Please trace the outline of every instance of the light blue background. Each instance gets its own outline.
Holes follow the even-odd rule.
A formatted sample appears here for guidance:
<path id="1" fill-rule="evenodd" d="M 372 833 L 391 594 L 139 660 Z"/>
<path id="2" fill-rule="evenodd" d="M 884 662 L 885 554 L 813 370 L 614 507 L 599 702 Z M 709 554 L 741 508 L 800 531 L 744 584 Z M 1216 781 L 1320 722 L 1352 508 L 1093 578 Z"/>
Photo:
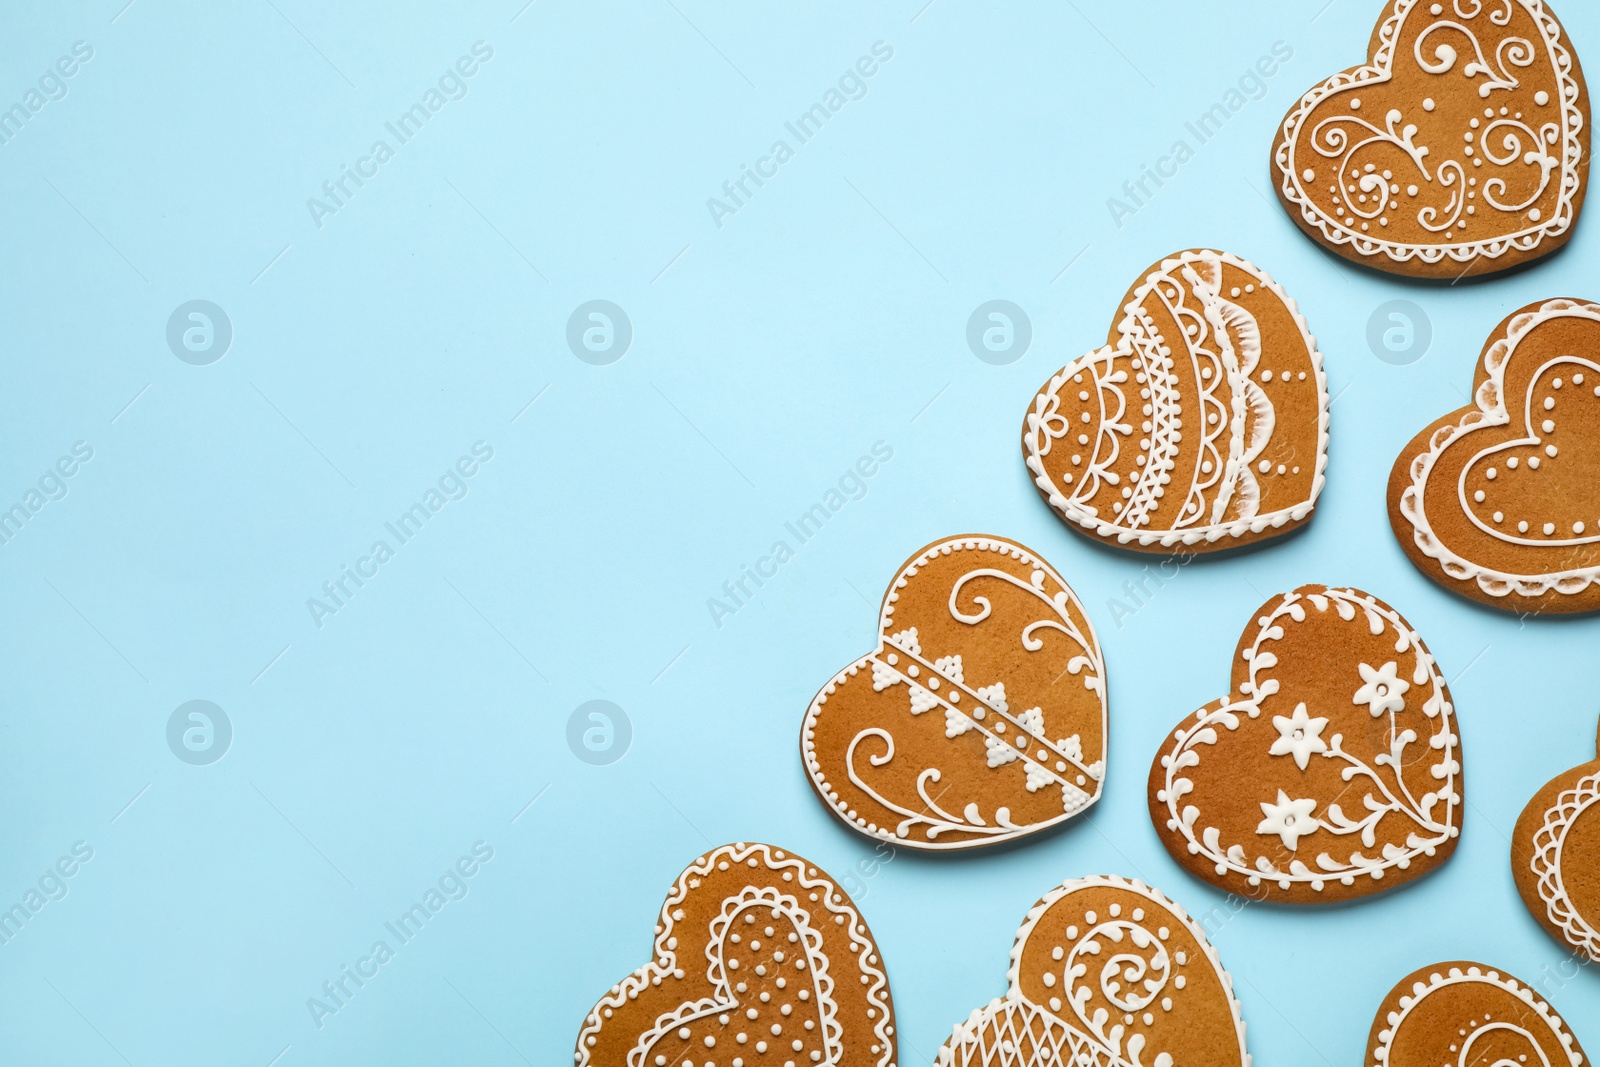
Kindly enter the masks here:
<path id="1" fill-rule="evenodd" d="M 1332 911 L 1248 908 L 1214 937 L 1236 980 L 1257 1062 L 1358 1064 L 1378 1000 L 1413 967 L 1477 957 L 1532 981 L 1600 1049 L 1600 975 L 1554 978 L 1566 957 L 1521 907 L 1507 866 L 1507 833 L 1536 788 L 1594 752 L 1600 621 L 1519 620 L 1455 601 L 1411 569 L 1387 528 L 1382 490 L 1394 455 L 1421 425 L 1461 403 L 1486 332 L 1512 308 L 1551 295 L 1594 297 L 1595 219 L 1555 261 L 1491 284 L 1415 288 L 1345 267 L 1304 240 L 1270 196 L 1267 146 L 1288 103 L 1317 79 L 1362 59 L 1376 2 L 710 5 L 702 0 L 370 5 L 108 2 L 8 9 L 0 36 L 0 101 L 9 106 L 79 39 L 95 56 L 0 152 L 4 204 L 0 496 L 7 507 L 79 439 L 95 456 L 0 554 L 0 903 L 18 900 L 78 840 L 95 855 L 0 953 L 0 1059 L 9 1064 L 563 1063 L 595 998 L 646 958 L 664 889 L 708 845 L 757 838 L 797 850 L 842 878 L 873 851 L 815 802 L 797 757 L 797 726 L 815 688 L 871 644 L 881 589 L 908 552 L 944 534 L 993 531 L 1033 546 L 1071 581 L 1098 627 L 1109 669 L 1112 720 L 1107 795 L 1068 830 L 1007 852 L 939 862 L 901 854 L 856 894 L 888 961 L 906 1064 L 927 1064 L 954 1022 L 1002 990 L 1009 941 L 1031 902 L 1067 876 L 1140 875 L 1201 916 L 1224 900 L 1170 861 L 1149 825 L 1143 796 L 1151 752 L 1177 718 L 1222 692 L 1238 631 L 1267 596 L 1306 582 L 1352 583 L 1389 599 L 1422 631 L 1452 681 L 1464 740 L 1468 806 L 1462 847 L 1446 867 L 1407 891 Z M 1336 401 L 1328 485 L 1308 533 L 1264 552 L 1192 565 L 1119 628 L 1106 605 L 1147 561 L 1098 549 L 1066 530 L 1032 492 L 1016 440 L 1027 400 L 1056 367 L 1102 340 L 1126 286 L 1162 254 L 1201 244 L 1256 260 L 1292 292 L 1319 338 Z M 1280 39 L 1294 58 L 1120 230 L 1104 203 Z M 317 1028 L 305 1004 L 480 839 L 495 858 L 341 1010 Z M 880 439 L 894 459 L 737 614 L 715 627 L 705 604 Z M 316 627 L 305 605 L 478 440 L 495 458 L 335 616 Z M 881 39 L 895 54 L 850 104 L 719 229 L 705 203 Z M 480 39 L 494 57 L 342 210 L 315 226 L 306 203 Z M 1017 301 L 1033 319 L 1033 347 L 1009 367 L 980 363 L 963 339 L 971 309 L 993 297 Z M 1381 363 L 1364 340 L 1372 309 L 1395 296 L 1416 300 L 1435 324 L 1432 351 L 1409 367 Z M 595 297 L 624 306 L 636 336 L 619 363 L 588 366 L 564 342 L 568 314 Z M 195 297 L 224 307 L 235 337 L 220 363 L 191 367 L 166 348 L 168 314 Z M 167 716 L 197 697 L 225 708 L 235 737 L 220 763 L 190 767 L 166 747 Z M 619 763 L 591 767 L 567 748 L 568 714 L 596 697 L 625 708 L 635 737 Z M 1585 57 L 1600 56 L 1600 10 L 1571 0 L 1558 6 Z"/>

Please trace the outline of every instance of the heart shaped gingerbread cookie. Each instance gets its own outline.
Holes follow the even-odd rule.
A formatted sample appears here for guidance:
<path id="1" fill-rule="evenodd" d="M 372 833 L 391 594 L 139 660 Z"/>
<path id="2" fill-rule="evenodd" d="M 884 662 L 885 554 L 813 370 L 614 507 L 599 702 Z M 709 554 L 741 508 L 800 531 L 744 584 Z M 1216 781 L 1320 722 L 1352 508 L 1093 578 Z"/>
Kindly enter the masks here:
<path id="1" fill-rule="evenodd" d="M 657 925 L 654 959 L 612 988 L 589 1013 L 578 1036 L 576 1067 L 685 1067 L 702 1064 L 895 1067 L 895 1029 L 887 979 L 870 931 L 845 892 L 824 872 L 799 857 L 768 845 L 739 843 L 717 848 L 690 864 L 670 890 Z"/>
<path id="2" fill-rule="evenodd" d="M 1335 74 L 1306 93 L 1285 116 L 1272 149 L 1272 180 L 1279 198 L 1297 225 L 1316 242 L 1344 258 L 1382 271 L 1415 277 L 1449 279 L 1504 271 L 1552 253 L 1569 239 L 1583 203 L 1588 177 L 1589 101 L 1577 56 L 1547 4 L 1537 0 L 1391 0 L 1371 37 L 1367 63 Z"/>
<path id="3" fill-rule="evenodd" d="M 1189 1065 L 1193 1067 L 1249 1067 L 1244 1025 L 1229 976 L 1202 930 L 1178 905 L 1142 882 L 1101 876 L 1070 880 L 1048 894 L 1031 909 L 1015 938 L 1008 975 L 1009 991 L 958 1024 L 936 1058 L 937 1067 L 1078 1067 L 1091 1064 L 1121 1067 Z"/>
<path id="4" fill-rule="evenodd" d="M 1447 685 L 1419 635 L 1393 608 L 1362 591 L 1312 585 L 1275 597 L 1262 606 L 1239 641 L 1229 694 L 1186 718 L 1159 749 L 1150 774 L 1150 813 L 1158 834 L 1173 857 L 1197 877 L 1240 895 L 1286 903 L 1323 903 L 1372 894 L 1418 877 L 1447 860 L 1457 844 L 1462 818 L 1461 748 Z"/>
<path id="5" fill-rule="evenodd" d="M 1435 421 L 1414 437 L 1396 460 L 1387 486 L 1391 525 L 1408 556 L 1429 577 L 1457 593 L 1497 608 L 1534 613 L 1570 613 L 1600 610 L 1600 305 L 1559 298 L 1526 306 L 1502 321 L 1486 345 L 1475 375 L 1474 402 Z"/>
<path id="6" fill-rule="evenodd" d="M 815 697 L 804 718 L 800 752 L 814 788 L 829 808 L 852 829 L 899 846 L 938 851 L 971 848 L 1012 840 L 1062 822 L 1091 806 L 1100 795 L 1106 743 L 1106 678 L 1097 640 L 1081 603 L 1054 569 L 1025 547 L 994 536 L 963 536 L 930 544 L 911 558 L 891 583 L 881 606 L 877 647 L 835 675 Z"/>
<path id="7" fill-rule="evenodd" d="M 1130 289 L 1104 347 L 1065 366 L 1036 395 L 1024 420 L 1022 442 L 1025 462 L 1042 497 L 1071 526 L 1121 548 L 1159 553 L 1233 548 L 1290 532 L 1309 519 L 1323 485 L 1327 451 L 1329 399 L 1319 351 L 1293 300 L 1263 270 L 1231 253 L 1192 249 L 1164 259 Z"/>
<path id="8" fill-rule="evenodd" d="M 1551 935 L 1588 960 L 1600 963 L 1600 754 L 1596 759 L 1558 775 L 1537 792 L 1522 812 L 1513 831 L 1511 854 L 1515 882 L 1528 910 Z"/>
<path id="9" fill-rule="evenodd" d="M 1454 960 L 1419 969 L 1401 980 L 1379 1006 L 1369 1037 L 1366 1065 L 1377 1067 L 1583 1067 L 1584 1051 L 1558 1015 L 1524 983 L 1488 965 Z"/>

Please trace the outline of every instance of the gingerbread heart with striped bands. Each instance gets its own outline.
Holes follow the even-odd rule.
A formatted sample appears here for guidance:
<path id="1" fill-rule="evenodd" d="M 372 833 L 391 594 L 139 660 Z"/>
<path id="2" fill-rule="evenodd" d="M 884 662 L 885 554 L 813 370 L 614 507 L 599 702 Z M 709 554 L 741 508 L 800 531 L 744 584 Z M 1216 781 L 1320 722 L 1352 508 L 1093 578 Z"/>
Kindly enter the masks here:
<path id="1" fill-rule="evenodd" d="M 1234 548 L 1286 534 L 1309 521 L 1325 480 L 1330 402 L 1317 344 L 1294 301 L 1264 270 L 1231 253 L 1195 248 L 1169 256 L 1148 270 L 1126 295 L 1105 346 L 1066 365 L 1035 395 L 1023 422 L 1022 445 L 1026 465 L 1040 495 L 1071 527 L 1118 547 L 1151 553 L 1202 552 Z"/>

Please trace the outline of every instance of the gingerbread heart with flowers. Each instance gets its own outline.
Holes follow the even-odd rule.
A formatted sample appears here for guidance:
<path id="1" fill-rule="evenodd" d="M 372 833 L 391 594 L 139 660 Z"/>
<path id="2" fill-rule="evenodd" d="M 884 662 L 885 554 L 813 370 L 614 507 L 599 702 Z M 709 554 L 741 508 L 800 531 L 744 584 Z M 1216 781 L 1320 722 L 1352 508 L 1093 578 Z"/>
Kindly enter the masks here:
<path id="1" fill-rule="evenodd" d="M 801 729 L 801 755 L 814 789 L 833 813 L 859 833 L 901 846 L 931 851 L 968 849 L 1015 839 L 1054 826 L 1087 809 L 1100 796 L 1106 744 L 1106 684 L 1099 645 L 1082 605 L 1058 573 L 1029 549 L 996 536 L 964 536 L 931 543 L 908 560 L 890 584 L 880 609 L 877 647 L 836 674 L 812 700 Z"/>
<path id="2" fill-rule="evenodd" d="M 1461 746 L 1447 684 L 1420 636 L 1395 609 L 1361 590 L 1310 585 L 1276 597 L 1264 604 L 1239 642 L 1228 695 L 1201 708 L 1172 731 L 1152 763 L 1149 808 L 1158 834 L 1173 857 L 1197 877 L 1237 894 L 1287 903 L 1327 903 L 1377 893 L 1421 876 L 1446 861 L 1456 846 L 1463 814 Z"/>
<path id="3" fill-rule="evenodd" d="M 1528 305 L 1508 316 L 1492 333 L 1477 366 L 1473 403 L 1446 415 L 1420 431 L 1399 455 L 1391 471 L 1388 493 L 1391 526 L 1408 556 L 1428 577 L 1462 595 L 1494 607 L 1533 613 L 1575 613 L 1600 610 L 1600 304 L 1557 298 Z"/>
<path id="4" fill-rule="evenodd" d="M 1285 116 L 1272 149 L 1272 178 L 1278 197 L 1301 230 L 1333 253 L 1378 270 L 1415 277 L 1449 279 L 1502 271 L 1548 255 L 1569 240 L 1582 206 L 1588 177 L 1589 100 L 1577 57 L 1552 11 L 1542 0 L 1392 0 L 1371 36 L 1366 64 L 1337 73 L 1306 93 Z"/>
<path id="5" fill-rule="evenodd" d="M 578 1036 L 575 1067 L 697 1067 L 701 1064 L 832 1067 L 895 1067 L 895 1029 L 887 979 L 872 934 L 850 899 L 825 872 L 799 857 L 771 845 L 738 843 L 715 848 L 689 865 L 670 890 L 656 926 L 655 959 L 611 988 L 589 1013 Z"/>

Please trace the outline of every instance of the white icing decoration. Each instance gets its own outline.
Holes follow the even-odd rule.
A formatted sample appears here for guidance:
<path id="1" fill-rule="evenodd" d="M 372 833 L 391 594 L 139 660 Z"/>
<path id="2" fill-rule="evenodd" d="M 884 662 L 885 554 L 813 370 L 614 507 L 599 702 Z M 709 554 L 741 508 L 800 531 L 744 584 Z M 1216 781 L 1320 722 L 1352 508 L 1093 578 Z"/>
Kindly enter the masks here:
<path id="1" fill-rule="evenodd" d="M 888 985 L 875 944 L 855 907 L 822 872 L 791 855 L 766 845 L 741 843 L 722 846 L 691 864 L 680 876 L 665 900 L 657 926 L 654 960 L 613 987 L 588 1014 L 578 1037 L 575 1067 L 605 1067 L 590 1060 L 589 1048 L 612 1013 L 651 987 L 670 980 L 697 961 L 678 959 L 676 929 L 686 897 L 711 872 L 734 865 L 754 864 L 783 877 L 785 889 L 747 886 L 735 897 L 727 898 L 713 921 L 704 965 L 715 994 L 686 1003 L 663 1016 L 640 1036 L 627 1058 L 627 1067 L 653 1067 L 648 1051 L 664 1036 L 686 1025 L 741 1008 L 740 992 L 723 965 L 734 919 L 753 907 L 770 908 L 792 923 L 800 939 L 789 952 L 804 956 L 807 966 L 795 971 L 803 1012 L 819 1020 L 823 1058 L 812 1062 L 832 1067 L 843 1064 L 843 1026 L 839 1020 L 831 964 L 823 949 L 822 934 L 812 924 L 811 913 L 826 914 L 848 940 L 863 981 L 859 990 L 867 999 L 872 1026 L 871 1055 L 871 1067 L 895 1067 L 894 1026 L 889 1008 Z"/>
<path id="2" fill-rule="evenodd" d="M 1274 756 L 1292 754 L 1299 769 L 1306 770 L 1311 754 L 1327 753 L 1329 744 L 1320 736 L 1329 722 L 1325 717 L 1312 718 L 1308 716 L 1306 706 L 1302 701 L 1290 717 L 1274 716 L 1273 722 L 1280 735 L 1270 747 L 1269 754 Z"/>
<path id="3" fill-rule="evenodd" d="M 1458 505 L 1476 528 L 1504 543 L 1552 548 L 1551 569 L 1538 573 L 1511 573 L 1465 557 L 1443 541 L 1434 530 L 1425 509 L 1426 483 L 1444 451 L 1476 430 L 1510 425 L 1511 417 L 1504 391 L 1506 370 L 1520 344 L 1531 332 L 1558 319 L 1580 319 L 1600 328 L 1600 305 L 1561 299 L 1546 302 L 1535 311 L 1516 315 L 1505 333 L 1485 353 L 1482 362 L 1487 375 L 1475 393 L 1474 406 L 1454 424 L 1441 427 L 1431 438 L 1428 449 L 1415 457 L 1410 466 L 1410 483 L 1401 494 L 1398 510 L 1412 528 L 1413 540 L 1419 551 L 1438 561 L 1445 574 L 1454 580 L 1473 581 L 1482 592 L 1497 598 L 1512 595 L 1534 598 L 1553 592 L 1566 595 L 1579 594 L 1600 580 L 1600 565 L 1573 566 L 1572 548 L 1600 540 L 1600 526 L 1587 535 L 1575 530 L 1571 536 L 1520 537 L 1532 526 L 1528 518 L 1517 519 L 1514 512 L 1506 523 L 1515 525 L 1518 534 L 1481 519 L 1467 489 L 1467 476 L 1482 463 L 1485 477 L 1499 487 L 1508 477 L 1539 478 L 1512 455 L 1504 463 L 1509 470 L 1498 478 L 1491 457 L 1514 447 L 1540 446 L 1543 440 L 1534 429 L 1534 406 L 1555 365 L 1575 365 L 1600 373 L 1600 363 L 1570 354 L 1549 359 L 1529 379 L 1529 390 L 1519 405 L 1527 433 L 1525 438 L 1479 452 L 1463 466 L 1457 490 Z M 1600 511 L 1600 488 L 1571 498 L 1576 508 Z M 1504 514 L 1504 504 L 1485 505 Z M 1583 468 L 1594 486 L 1592 469 Z"/>
<path id="4" fill-rule="evenodd" d="M 915 627 L 892 632 L 893 596 L 882 609 L 880 650 L 844 670 L 813 700 L 802 729 L 802 755 L 818 792 L 852 828 L 898 845 L 930 850 L 960 849 L 1021 836 L 1055 824 L 1084 810 L 1099 798 L 1104 760 L 1087 763 L 1079 735 L 1052 742 L 1045 733 L 1049 711 L 1041 706 L 1014 713 L 1008 705 L 1004 680 L 979 687 L 968 682 L 960 654 L 937 656 L 923 649 Z M 1041 821 L 1017 823 L 1006 806 L 987 816 L 978 804 L 945 796 L 939 767 L 920 768 L 915 778 L 915 799 L 890 796 L 870 779 L 873 768 L 884 767 L 897 757 L 893 730 L 881 724 L 857 731 L 844 752 L 847 781 L 897 817 L 881 826 L 859 817 L 824 775 L 813 741 L 817 719 L 826 711 L 828 695 L 859 669 L 870 664 L 874 692 L 906 683 L 911 716 L 943 708 L 945 738 L 954 741 L 971 732 L 984 740 L 983 766 L 998 774 L 1020 763 L 1019 787 L 1034 795 L 1049 785 L 1061 786 L 1061 811 Z M 1031 654 L 1046 649 L 1044 633 L 1057 633 L 1072 646 L 1058 681 L 1064 686 L 1069 679 L 1097 696 L 1103 738 L 1106 712 L 1104 672 L 1098 644 L 1080 603 L 1065 582 L 1048 566 L 1019 545 L 993 538 L 960 538 L 931 546 L 905 567 L 890 588 L 899 588 L 931 558 L 956 552 L 997 553 L 1029 567 L 1030 581 L 996 567 L 974 565 L 953 582 L 946 605 L 953 620 L 977 628 L 991 617 L 992 605 L 981 584 L 997 581 L 1028 596 L 1041 610 L 1041 616 L 1023 625 L 1015 636 L 1022 649 Z M 946 682 L 936 691 L 917 683 L 916 679 Z"/>
<path id="5" fill-rule="evenodd" d="M 1151 1045 L 1161 1039 L 1153 1012 L 1183 1011 L 1193 989 L 1220 990 L 1232 1012 L 1235 1046 L 1207 1050 L 1218 1063 L 1231 1062 L 1248 1067 L 1252 1060 L 1245 1046 L 1245 1030 L 1231 980 L 1201 928 L 1179 906 L 1145 883 L 1104 876 L 1071 880 L 1051 892 L 1030 910 L 1012 946 L 1007 993 L 968 1015 L 937 1054 L 934 1067 L 1176 1067 L 1171 1052 Z M 1115 904 L 1106 915 L 1086 912 L 1083 926 L 1072 925 L 1064 931 L 1040 922 L 1053 906 L 1075 892 L 1120 890 L 1140 897 L 1140 906 L 1127 915 Z M 1049 954 L 1054 970 L 1046 971 L 1039 979 L 1051 995 L 1042 1005 L 1024 993 L 1021 966 L 1031 938 L 1057 944 Z M 1202 950 L 1201 957 L 1169 953 L 1165 944 L 1176 927 L 1183 927 Z M 1198 967 L 1216 976 L 1217 984 L 1192 985 L 1180 971 Z"/>
<path id="6" fill-rule="evenodd" d="M 1600 962 L 1600 931 L 1575 908 L 1565 884 L 1562 868 L 1562 849 L 1569 831 L 1580 815 L 1600 802 L 1600 771 L 1583 776 L 1572 788 L 1559 793 L 1553 806 L 1546 811 L 1541 826 L 1533 835 L 1534 852 L 1530 862 L 1531 869 L 1537 877 L 1537 890 L 1546 907 L 1546 917 L 1560 930 L 1565 941 L 1575 950 L 1593 961 Z"/>
<path id="7" fill-rule="evenodd" d="M 1474 119 L 1471 139 L 1443 135 L 1431 144 L 1416 144 L 1418 125 L 1393 106 L 1377 122 L 1360 111 L 1327 111 L 1312 131 L 1303 125 L 1318 104 L 1336 94 L 1389 82 L 1405 20 L 1428 10 L 1417 0 L 1396 0 L 1393 11 L 1377 30 L 1378 48 L 1369 63 L 1334 75 L 1306 93 L 1285 118 L 1274 160 L 1282 195 L 1330 245 L 1349 245 L 1362 256 L 1383 256 L 1398 264 L 1414 259 L 1431 265 L 1448 259 L 1461 264 L 1535 249 L 1547 238 L 1565 233 L 1576 219 L 1584 121 L 1572 55 L 1562 40 L 1562 28 L 1538 0 L 1498 0 L 1487 19 L 1498 27 L 1510 26 L 1514 9 L 1539 41 L 1508 34 L 1488 56 L 1469 23 L 1486 10 L 1482 0 L 1472 0 L 1470 12 L 1457 2 L 1453 18 L 1437 18 L 1419 32 L 1406 59 L 1434 77 L 1470 80 L 1479 99 L 1520 87 L 1518 72 L 1540 59 L 1555 75 L 1560 114 L 1533 127 L 1520 117 L 1495 113 L 1486 126 Z M 1394 204 L 1385 181 L 1362 166 L 1356 156 L 1369 145 L 1382 145 L 1388 158 L 1406 159 L 1423 184 L 1442 198 L 1417 207 L 1416 220 L 1425 230 L 1443 235 L 1443 241 L 1412 243 L 1374 238 L 1365 225 Z M 1514 219 L 1525 210 L 1532 225 L 1477 240 L 1460 233 L 1469 209 L 1481 205 Z M 1339 193 L 1333 215 L 1313 194 L 1303 172 L 1314 162 L 1326 181 L 1330 164 Z M 1535 192 L 1511 203 L 1499 200 L 1518 168 L 1537 168 Z M 1555 182 L 1556 206 L 1549 216 L 1530 208 Z M 1456 145 L 1462 146 L 1462 158 L 1441 158 Z M 1418 196 L 1418 184 L 1411 183 L 1406 193 Z"/>
<path id="8" fill-rule="evenodd" d="M 1461 802 L 1459 744 L 1443 678 L 1419 637 L 1395 612 L 1356 590 L 1329 589 L 1318 594 L 1284 594 L 1270 613 L 1258 619 L 1255 641 L 1242 653 L 1251 673 L 1238 698 L 1192 718 L 1178 732 L 1176 746 L 1161 760 L 1165 777 L 1157 796 L 1167 809 L 1166 827 L 1182 836 L 1190 853 L 1210 859 L 1219 875 L 1226 872 L 1287 889 L 1299 883 L 1320 892 L 1328 881 L 1363 875 L 1378 879 L 1459 835 L 1455 814 Z M 1292 851 L 1309 834 L 1357 835 L 1364 849 L 1376 849 L 1376 828 L 1386 819 L 1401 819 L 1414 825 L 1403 847 L 1388 843 L 1377 857 L 1355 849 L 1343 860 L 1321 851 L 1310 865 L 1296 858 L 1284 869 L 1259 853 L 1252 862 L 1242 844 L 1225 844 L 1218 829 L 1202 822 L 1203 811 L 1182 799 L 1196 788 L 1190 775 L 1203 761 L 1203 754 L 1243 722 L 1262 715 L 1261 701 L 1280 691 L 1272 672 L 1279 660 L 1267 645 L 1284 637 L 1284 628 L 1330 610 L 1376 635 L 1393 630 L 1395 652 L 1415 660 L 1409 681 L 1401 679 L 1395 662 L 1375 670 L 1364 663 L 1359 668 L 1364 681 L 1353 702 L 1371 706 L 1375 716 L 1388 715 L 1388 751 L 1379 753 L 1371 763 L 1344 749 L 1342 734 L 1323 737 L 1326 719 L 1309 717 L 1301 703 L 1291 717 L 1273 716 L 1278 735 L 1268 750 L 1273 757 L 1291 755 L 1302 771 L 1314 756 L 1340 763 L 1342 780 L 1365 787 L 1349 796 L 1365 810 L 1352 819 L 1337 800 L 1318 816 L 1315 800 L 1291 797 L 1280 788 L 1276 797 L 1256 800 L 1264 816 L 1256 834 L 1278 837 Z M 1410 765 L 1405 751 L 1420 741 L 1435 756 L 1421 771 L 1439 787 L 1416 795 L 1402 770 Z M 1432 730 L 1426 737 L 1397 720 L 1406 702 L 1399 696 L 1415 685 L 1426 692 L 1418 709 L 1406 714 L 1421 717 Z"/>
<path id="9" fill-rule="evenodd" d="M 1363 662 L 1357 665 L 1363 683 L 1355 692 L 1351 702 L 1357 704 L 1367 704 L 1373 717 L 1378 717 L 1386 713 L 1402 711 L 1405 704 L 1403 695 L 1409 688 L 1409 683 L 1397 677 L 1397 664 L 1390 660 L 1376 670 Z"/>
<path id="10" fill-rule="evenodd" d="M 1300 835 L 1313 832 L 1317 827 L 1312 815 L 1317 805 L 1316 800 L 1308 798 L 1291 799 L 1284 791 L 1279 789 L 1277 803 L 1261 802 L 1260 807 L 1264 816 L 1257 828 L 1257 834 L 1279 836 L 1285 848 L 1292 851 L 1296 849 Z"/>
<path id="11" fill-rule="evenodd" d="M 1433 972 L 1425 982 L 1417 981 L 1399 1001 L 1399 1009 L 1388 1013 L 1370 1058 L 1380 1065 L 1389 1063 L 1390 1055 L 1412 1014 L 1421 1011 L 1431 995 L 1442 989 L 1474 984 L 1495 987 L 1515 1000 L 1481 1018 L 1442 1019 L 1442 1023 L 1459 1032 L 1450 1041 L 1454 1062 L 1444 1067 L 1582 1067 L 1583 1057 L 1576 1052 L 1574 1039 L 1546 1002 L 1516 978 L 1476 965 L 1448 967 L 1448 973 Z M 1553 1065 L 1543 1051 L 1542 1042 L 1524 1025 L 1532 1022 L 1535 1014 L 1566 1051 L 1567 1065 Z M 1418 1026 L 1435 1029 L 1441 1025 L 1440 1015 L 1424 1016 Z M 1487 1037 L 1489 1049 L 1475 1047 Z M 1515 1041 L 1513 1048 L 1507 1049 L 1508 1034 Z"/>
<path id="12" fill-rule="evenodd" d="M 1119 341 L 1064 366 L 1036 396 L 1024 423 L 1024 458 L 1038 489 L 1066 521 L 1122 544 L 1189 546 L 1262 533 L 1308 517 L 1325 482 L 1329 398 L 1319 350 L 1294 301 L 1261 268 L 1227 252 L 1188 251 L 1166 260 L 1133 292 L 1117 330 Z M 1262 487 L 1252 467 L 1272 442 L 1278 419 L 1267 393 L 1252 377 L 1262 357 L 1260 326 L 1246 309 L 1221 294 L 1224 266 L 1247 272 L 1283 303 L 1299 329 L 1306 352 L 1293 355 L 1315 379 L 1318 401 L 1316 458 L 1309 493 L 1291 506 L 1261 513 Z M 1061 411 L 1062 398 L 1081 376 L 1091 380 L 1098 410 L 1087 467 L 1074 467 L 1071 483 L 1058 487 L 1044 464 L 1055 442 L 1076 433 Z M 1181 327 L 1181 337 L 1164 338 L 1143 303 L 1156 299 Z M 1140 464 L 1128 479 L 1113 470 L 1125 447 L 1137 447 Z M 1122 494 L 1113 519 L 1091 502 L 1110 485 Z M 1185 389 L 1197 389 L 1192 411 L 1183 404 Z M 1194 470 L 1177 470 L 1178 461 L 1193 454 Z M 1183 452 L 1185 441 L 1197 441 L 1199 447 Z M 1271 462 L 1261 458 L 1262 471 L 1271 470 Z"/>

